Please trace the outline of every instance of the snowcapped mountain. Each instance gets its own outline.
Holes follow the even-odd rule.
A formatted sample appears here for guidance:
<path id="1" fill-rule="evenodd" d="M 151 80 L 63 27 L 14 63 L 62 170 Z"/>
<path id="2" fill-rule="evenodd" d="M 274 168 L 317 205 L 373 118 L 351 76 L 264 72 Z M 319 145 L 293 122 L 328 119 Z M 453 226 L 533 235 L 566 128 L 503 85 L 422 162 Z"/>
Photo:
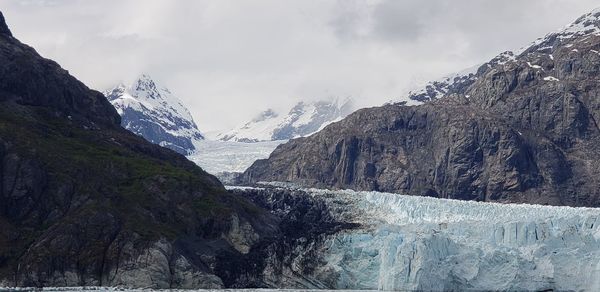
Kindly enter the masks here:
<path id="1" fill-rule="evenodd" d="M 185 155 L 190 153 L 195 149 L 193 141 L 204 140 L 203 136 L 197 127 L 190 113 L 180 100 L 167 89 L 156 82 L 147 74 L 143 74 L 130 85 L 120 84 L 114 88 L 105 92 L 105 94 L 122 118 L 122 126 L 127 129 L 151 142 L 171 149 Z"/>
<path id="2" fill-rule="evenodd" d="M 600 8 L 597 8 L 592 11 L 582 16 L 570 24 L 555 32 L 550 33 L 545 36 L 534 41 L 529 47 L 521 49 L 521 53 L 526 54 L 535 52 L 540 53 L 549 53 L 556 49 L 558 46 L 563 45 L 567 47 L 574 46 L 569 42 L 581 37 L 588 37 L 588 38 L 600 36 Z M 577 49 L 573 49 L 576 53 Z"/>
<path id="3" fill-rule="evenodd" d="M 511 51 L 507 51 L 498 55 L 488 62 L 483 64 L 479 64 L 450 75 L 441 78 L 437 80 L 427 82 L 427 83 L 421 86 L 417 90 L 409 91 L 408 96 L 409 99 L 416 102 L 421 103 L 441 98 L 447 95 L 460 92 L 474 83 L 477 79 L 477 72 L 484 66 L 490 68 L 496 65 L 501 65 L 515 58 L 515 53 Z"/>
<path id="4" fill-rule="evenodd" d="M 510 61 L 514 61 L 516 57 L 522 54 L 537 53 L 549 53 L 558 46 L 576 38 L 584 36 L 600 36 L 600 8 L 598 8 L 582 16 L 572 23 L 555 32 L 552 32 L 528 45 L 514 51 L 507 51 L 500 54 L 491 60 L 489 62 L 468 68 L 460 72 L 449 75 L 437 80 L 431 81 L 408 93 L 408 98 L 413 101 L 424 102 L 440 98 L 447 95 L 460 92 L 472 84 L 477 80 L 477 72 L 498 65 L 503 65 Z"/>
<path id="5" fill-rule="evenodd" d="M 251 142 L 285 140 L 309 135 L 320 130 L 327 125 L 341 119 L 352 112 L 353 108 L 351 99 L 346 99 L 342 101 L 336 99 L 329 101 L 305 102 L 298 102 L 287 114 L 283 115 L 276 112 L 271 109 L 266 110 L 250 121 L 232 130 L 218 135 L 217 139 L 224 141 Z"/>

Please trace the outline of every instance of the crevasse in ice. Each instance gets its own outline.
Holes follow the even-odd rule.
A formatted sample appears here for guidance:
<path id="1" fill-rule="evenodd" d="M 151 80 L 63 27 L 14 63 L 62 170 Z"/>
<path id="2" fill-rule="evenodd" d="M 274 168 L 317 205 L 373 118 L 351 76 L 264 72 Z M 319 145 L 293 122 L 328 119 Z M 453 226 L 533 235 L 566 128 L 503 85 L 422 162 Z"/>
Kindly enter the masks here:
<path id="1" fill-rule="evenodd" d="M 398 290 L 402 289 L 445 290 L 484 289 L 517 290 L 581 290 L 598 291 L 600 282 L 600 209 L 488 203 L 405 196 L 387 193 L 342 191 L 336 192 L 312 189 L 311 195 L 325 198 L 333 214 L 341 220 L 363 224 L 363 228 L 348 230 L 329 236 L 324 244 L 323 253 L 327 265 L 319 268 L 323 275 L 337 275 L 337 288 Z"/>

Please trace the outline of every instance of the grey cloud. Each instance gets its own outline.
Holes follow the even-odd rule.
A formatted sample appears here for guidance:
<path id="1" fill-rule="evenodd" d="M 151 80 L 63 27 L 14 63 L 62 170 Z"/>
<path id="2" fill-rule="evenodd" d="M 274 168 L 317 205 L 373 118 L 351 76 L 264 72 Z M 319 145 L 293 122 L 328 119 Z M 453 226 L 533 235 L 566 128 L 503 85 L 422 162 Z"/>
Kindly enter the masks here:
<path id="1" fill-rule="evenodd" d="M 267 0 L 238 1 L 226 0 L 5 0 L 0 5 L 15 36 L 34 47 L 44 56 L 55 60 L 87 84 L 98 89 L 103 89 L 122 80 L 132 79 L 141 72 L 147 72 L 161 81 L 180 97 L 189 107 L 202 130 L 232 127 L 249 119 L 265 108 L 283 109 L 302 99 L 316 99 L 334 96 L 354 96 L 362 106 L 372 106 L 400 96 L 418 80 L 427 80 L 480 63 L 504 50 L 516 48 L 568 23 L 599 4 L 590 0 L 446 0 L 299 0 L 295 1 Z"/>
<path id="2" fill-rule="evenodd" d="M 384 1 L 375 7 L 373 14 L 374 24 L 373 30 L 376 35 L 381 38 L 390 40 L 413 41 L 425 34 L 431 23 L 437 21 L 434 19 L 439 12 L 440 7 L 431 1 L 407 0 L 409 1 Z"/>

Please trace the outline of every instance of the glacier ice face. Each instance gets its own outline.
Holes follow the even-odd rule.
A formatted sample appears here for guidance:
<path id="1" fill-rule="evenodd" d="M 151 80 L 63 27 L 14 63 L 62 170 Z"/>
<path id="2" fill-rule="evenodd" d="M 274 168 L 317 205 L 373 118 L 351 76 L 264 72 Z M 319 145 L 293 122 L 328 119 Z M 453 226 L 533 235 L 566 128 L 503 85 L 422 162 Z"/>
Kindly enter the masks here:
<path id="1" fill-rule="evenodd" d="M 489 203 L 406 196 L 395 194 L 373 192 L 331 191 L 312 189 L 306 191 L 309 195 L 325 201 L 332 215 L 341 222 L 359 223 L 362 228 L 346 230 L 327 236 L 319 249 L 324 265 L 315 268 L 314 277 L 323 282 L 335 278 L 335 289 L 425 290 L 596 290 L 600 277 L 600 209 Z"/>

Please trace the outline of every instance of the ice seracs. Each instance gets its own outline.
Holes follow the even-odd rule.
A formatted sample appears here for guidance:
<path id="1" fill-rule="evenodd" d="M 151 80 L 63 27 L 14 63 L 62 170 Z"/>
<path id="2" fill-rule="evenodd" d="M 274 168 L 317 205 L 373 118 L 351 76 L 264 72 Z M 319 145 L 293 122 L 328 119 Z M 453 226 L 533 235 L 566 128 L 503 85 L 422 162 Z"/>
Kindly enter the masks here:
<path id="1" fill-rule="evenodd" d="M 104 93 L 122 117 L 122 126 L 127 129 L 151 142 L 171 149 L 185 155 L 191 153 L 195 149 L 194 141 L 203 140 L 204 138 L 193 119 L 192 115 L 179 99 L 168 89 L 160 85 L 147 74 L 142 74 L 130 85 L 120 84 Z"/>
<path id="2" fill-rule="evenodd" d="M 238 127 L 218 135 L 217 139 L 224 141 L 251 142 L 286 140 L 309 135 L 320 130 L 325 126 L 342 118 L 351 113 L 353 109 L 352 100 L 348 98 L 342 100 L 336 99 L 312 102 L 300 102 L 290 109 L 287 114 L 280 114 L 271 109 L 266 110 L 258 115 L 250 121 Z"/>
<path id="3" fill-rule="evenodd" d="M 300 245 L 295 253 L 318 258 L 321 264 L 314 267 L 314 273 L 310 274 L 310 282 L 337 289 L 369 289 L 409 291 L 486 291 L 490 290 L 527 291 L 597 291 L 600 275 L 600 208 L 580 208 L 517 204 L 488 203 L 420 197 L 378 192 L 334 191 L 314 189 L 305 189 L 306 194 L 320 200 L 336 222 L 355 223 L 361 227 L 344 230 L 328 235 L 313 243 Z"/>

